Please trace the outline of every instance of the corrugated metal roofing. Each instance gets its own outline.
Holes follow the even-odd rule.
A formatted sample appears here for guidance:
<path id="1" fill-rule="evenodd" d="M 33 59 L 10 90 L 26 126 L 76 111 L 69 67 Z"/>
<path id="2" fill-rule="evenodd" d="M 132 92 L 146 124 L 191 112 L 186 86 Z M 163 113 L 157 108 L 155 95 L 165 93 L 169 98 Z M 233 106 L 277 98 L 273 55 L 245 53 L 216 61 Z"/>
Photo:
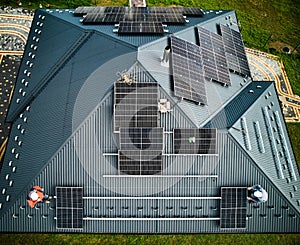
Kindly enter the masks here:
<path id="1" fill-rule="evenodd" d="M 37 96 L 30 98 L 30 102 L 11 106 L 11 118 L 16 112 L 24 114 L 14 121 L 0 176 L 1 187 L 5 189 L 0 196 L 0 231 L 5 232 L 79 232 L 70 229 L 57 230 L 55 219 L 55 199 L 49 204 L 38 204 L 36 208 L 30 209 L 26 203 L 27 191 L 34 185 L 42 185 L 49 194 L 54 195 L 56 186 L 82 186 L 84 190 L 84 226 L 82 232 L 97 232 L 114 233 L 123 232 L 146 233 L 253 232 L 300 232 L 299 193 L 299 175 L 281 114 L 278 99 L 275 95 L 274 86 L 270 83 L 257 83 L 231 73 L 232 87 L 224 87 L 211 82 L 206 84 L 209 101 L 208 106 L 198 106 L 185 101 L 180 102 L 173 95 L 168 67 L 162 66 L 160 62 L 163 50 L 168 43 L 167 37 L 118 37 L 110 31 L 113 26 L 83 27 L 69 11 L 50 13 L 44 10 L 37 10 L 34 22 L 37 26 L 39 13 L 46 15 L 44 24 L 54 36 L 59 35 L 55 31 L 68 26 L 68 31 L 61 35 L 62 40 L 68 39 L 68 32 L 73 33 L 73 41 L 64 50 L 65 55 L 70 51 L 72 55 L 64 60 L 63 56 L 55 56 L 49 64 L 49 79 L 44 79 L 46 70 L 37 78 L 39 73 L 38 64 L 31 70 L 34 87 L 30 91 L 37 89 Z M 117 73 L 126 70 L 141 82 L 158 82 L 160 86 L 159 98 L 165 98 L 170 101 L 172 111 L 159 115 L 159 125 L 167 132 L 164 136 L 163 177 L 118 177 L 117 157 L 118 145 L 118 136 L 113 133 L 113 82 L 118 79 Z M 258 182 L 269 192 L 269 199 L 266 203 L 258 205 L 247 204 L 247 228 L 243 230 L 221 230 L 219 225 L 220 211 L 220 187 L 225 186 L 250 186 Z M 217 141 L 218 156 L 174 156 L 172 134 L 174 128 L 194 128 L 215 121 L 218 128 Z M 193 20 L 185 27 L 174 27 L 175 34 L 190 41 L 196 42 L 194 27 L 199 24 L 216 32 L 216 23 L 226 23 L 225 15 L 218 15 L 214 12 L 202 19 Z M 271 148 L 267 129 L 268 125 L 261 110 L 258 118 L 256 109 L 263 106 L 267 108 L 276 139 L 279 138 L 277 149 L 285 156 L 280 158 L 285 179 L 278 179 L 272 158 Z M 76 43 L 86 30 L 92 31 L 84 41 Z M 225 122 L 219 118 L 223 111 L 229 119 Z M 294 168 L 296 180 L 291 178 L 291 163 Z M 37 49 L 36 58 L 44 48 L 41 38 L 41 49 Z M 40 56 L 44 58 L 38 62 L 47 63 L 49 56 Z M 56 69 L 50 69 L 57 61 L 61 66 Z M 259 121 L 260 135 L 257 130 L 256 121 Z M 279 132 L 284 135 L 286 143 L 284 144 Z M 21 74 L 16 85 L 21 86 Z M 286 150 L 290 153 L 290 163 L 286 155 Z M 41 86 L 40 81 L 46 82 L 47 86 Z M 234 12 L 226 12 L 234 18 Z M 40 36 L 49 35 L 46 30 Z M 140 219 L 126 221 L 121 218 L 132 219 Z M 25 53 L 30 52 L 28 44 Z M 56 26 L 48 25 L 48 20 Z M 17 145 L 22 139 L 22 147 Z M 23 58 L 22 72 L 25 67 Z M 260 148 L 264 144 L 264 153 Z M 204 196 L 208 199 L 196 199 Z M 70 50 L 76 46 L 77 50 Z"/>

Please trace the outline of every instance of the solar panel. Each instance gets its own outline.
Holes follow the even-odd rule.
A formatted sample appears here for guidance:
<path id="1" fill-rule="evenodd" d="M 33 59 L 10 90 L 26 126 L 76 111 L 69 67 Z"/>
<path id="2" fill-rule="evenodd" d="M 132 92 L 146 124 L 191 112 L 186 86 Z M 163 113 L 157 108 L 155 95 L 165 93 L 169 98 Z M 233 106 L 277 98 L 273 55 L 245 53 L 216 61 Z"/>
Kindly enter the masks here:
<path id="1" fill-rule="evenodd" d="M 114 24 L 119 22 L 123 20 L 124 18 L 124 14 L 122 13 L 88 13 L 83 20 L 82 24 Z"/>
<path id="2" fill-rule="evenodd" d="M 158 150 L 162 151 L 163 149 L 163 128 L 120 128 L 120 149 L 123 150 Z"/>
<path id="3" fill-rule="evenodd" d="M 221 218 L 220 225 L 221 229 L 246 229 L 246 222 L 247 200 L 247 196 L 248 192 L 247 188 L 243 187 L 221 187 Z"/>
<path id="4" fill-rule="evenodd" d="M 243 42 L 240 33 L 224 25 L 220 25 L 221 31 L 227 59 L 229 69 L 233 70 L 234 71 L 246 76 L 250 76 L 250 71 L 245 51 Z"/>
<path id="5" fill-rule="evenodd" d="M 193 16 L 202 17 L 203 15 L 203 13 L 201 9 L 196 7 L 183 7 L 182 14 L 188 16 Z"/>
<path id="6" fill-rule="evenodd" d="M 119 170 L 120 174 L 135 175 L 152 175 L 160 173 L 162 169 L 162 152 L 161 150 L 157 151 L 153 150 L 123 150 L 118 152 L 118 154 Z"/>
<path id="7" fill-rule="evenodd" d="M 58 229 L 83 229 L 83 200 L 82 198 L 83 194 L 83 187 L 56 187 L 56 220 Z"/>
<path id="8" fill-rule="evenodd" d="M 158 83 L 135 83 L 129 84 L 121 82 L 116 82 L 114 86 L 114 126 L 115 132 L 118 132 L 120 127 L 126 128 L 139 127 L 151 128 L 152 127 L 157 127 L 158 115 Z"/>
<path id="9" fill-rule="evenodd" d="M 228 67 L 225 54 L 225 51 L 222 38 L 220 35 L 211 32 L 201 27 L 198 27 L 198 31 L 201 51 L 203 63 L 205 77 L 221 83 L 224 84 L 231 85 Z"/>
<path id="10" fill-rule="evenodd" d="M 175 154 L 182 154 L 184 155 L 189 154 L 193 154 L 197 155 L 202 154 L 217 154 L 216 147 L 216 129 L 206 128 L 195 129 L 191 128 L 189 129 L 173 129 L 173 146 Z"/>
<path id="11" fill-rule="evenodd" d="M 125 21 L 121 21 L 119 24 L 118 33 L 121 34 L 162 34 L 164 33 L 164 29 L 162 23 L 155 22 L 151 21 L 141 22 Z"/>
<path id="12" fill-rule="evenodd" d="M 172 61 L 172 65 L 174 85 L 174 92 L 175 96 L 176 96 L 200 103 L 207 104 L 206 92 L 205 89 L 203 69 L 201 56 L 200 47 L 194 44 L 174 36 L 171 36 Z"/>
<path id="13" fill-rule="evenodd" d="M 129 8 L 123 7 L 101 7 L 98 6 L 94 7 L 77 7 L 74 12 L 74 15 L 77 16 L 82 16 L 88 14 L 92 14 L 109 13 L 121 13 L 121 12 L 125 13 L 125 11 Z"/>

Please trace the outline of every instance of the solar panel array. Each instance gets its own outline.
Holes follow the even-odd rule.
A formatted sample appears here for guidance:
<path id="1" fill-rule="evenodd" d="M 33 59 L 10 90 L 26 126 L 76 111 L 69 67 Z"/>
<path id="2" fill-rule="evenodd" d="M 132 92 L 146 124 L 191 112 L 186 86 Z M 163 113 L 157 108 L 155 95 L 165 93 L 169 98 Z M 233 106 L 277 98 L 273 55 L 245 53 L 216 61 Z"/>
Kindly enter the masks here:
<path id="1" fill-rule="evenodd" d="M 135 83 L 129 84 L 121 82 L 116 82 L 114 86 L 114 126 L 115 132 L 119 132 L 119 128 L 148 127 L 149 128 L 153 127 L 157 127 L 158 121 L 158 83 Z"/>
<path id="2" fill-rule="evenodd" d="M 136 8 L 122 7 L 114 7 L 116 6 L 108 7 L 100 7 L 96 6 L 98 7 L 79 7 L 75 9 L 74 14 L 76 16 L 81 16 L 92 13 L 116 13 L 137 14 L 157 13 L 170 14 L 181 14 L 187 16 L 203 17 L 203 13 L 201 9 L 196 7 L 140 7 Z"/>
<path id="3" fill-rule="evenodd" d="M 123 150 L 118 152 L 118 156 L 119 168 L 120 174 L 135 175 L 152 175 L 160 173 L 162 169 L 162 151 L 158 150 L 157 151 L 151 150 Z"/>
<path id="4" fill-rule="evenodd" d="M 174 85 L 174 94 L 179 97 L 187 99 L 198 103 L 207 104 L 207 100 L 205 88 L 203 69 L 201 56 L 200 47 L 194 44 L 174 36 L 171 36 L 172 61 L 172 65 Z"/>
<path id="5" fill-rule="evenodd" d="M 248 192 L 247 188 L 243 187 L 221 187 L 221 216 L 220 225 L 221 229 L 246 229 L 246 222 L 247 200 L 247 196 Z"/>
<path id="6" fill-rule="evenodd" d="M 201 27 L 198 27 L 198 31 L 201 51 L 203 63 L 205 77 L 221 83 L 224 84 L 231 85 L 228 67 L 222 37 L 219 35 L 209 31 Z"/>
<path id="7" fill-rule="evenodd" d="M 83 187 L 56 187 L 56 220 L 58 229 L 82 229 L 83 227 Z"/>
<path id="8" fill-rule="evenodd" d="M 217 154 L 216 145 L 216 133 L 217 135 L 216 129 L 206 128 L 195 129 L 195 128 L 187 128 L 183 129 L 173 129 L 174 136 L 173 143 L 174 153 L 183 155 L 190 154 L 200 155 L 201 154 Z"/>
<path id="9" fill-rule="evenodd" d="M 120 149 L 123 150 L 158 150 L 162 151 L 163 147 L 163 128 L 120 128 Z"/>
<path id="10" fill-rule="evenodd" d="M 147 34 L 162 34 L 164 33 L 164 29 L 162 23 L 151 21 L 136 22 L 132 21 L 121 21 L 119 24 L 118 33 L 121 34 L 129 34 L 127 33 L 134 34 L 142 33 Z"/>
<path id="11" fill-rule="evenodd" d="M 185 24 L 186 20 L 185 19 L 182 15 L 178 14 L 174 14 L 168 13 L 169 14 L 156 13 L 142 14 L 136 13 L 132 14 L 116 13 L 89 13 L 84 18 L 82 23 L 91 25 L 92 24 L 113 24 L 118 23 L 121 21 L 147 22 L 156 22 L 160 23 L 177 25 L 178 24 Z"/>
<path id="12" fill-rule="evenodd" d="M 181 25 L 185 24 L 186 22 L 184 15 L 189 16 L 203 16 L 202 10 L 198 8 L 174 7 L 140 7 L 136 8 L 120 7 L 79 7 L 75 9 L 74 14 L 76 16 L 84 16 L 82 23 L 87 25 L 94 24 L 115 24 L 119 23 L 119 28 L 118 33 L 121 34 L 129 33 L 132 34 L 151 34 L 149 33 L 163 34 L 164 30 L 162 24 L 162 23 L 166 24 Z M 156 21 L 156 24 L 151 23 Z"/>
<path id="13" fill-rule="evenodd" d="M 244 46 L 241 35 L 240 33 L 232 29 L 227 26 L 221 24 L 220 26 L 224 45 L 226 54 L 226 57 L 229 69 L 230 69 L 241 74 L 247 76 L 245 75 L 250 76 L 250 71 L 245 51 Z"/>

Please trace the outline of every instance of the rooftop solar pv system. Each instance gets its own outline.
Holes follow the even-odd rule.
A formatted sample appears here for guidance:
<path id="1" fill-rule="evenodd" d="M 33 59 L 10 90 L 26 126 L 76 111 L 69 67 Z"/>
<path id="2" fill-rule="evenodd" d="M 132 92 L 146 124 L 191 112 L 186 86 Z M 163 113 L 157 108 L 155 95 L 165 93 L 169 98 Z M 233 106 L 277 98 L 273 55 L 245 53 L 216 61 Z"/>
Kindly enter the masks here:
<path id="1" fill-rule="evenodd" d="M 234 71 L 246 76 L 251 76 L 250 71 L 245 51 L 244 46 L 241 35 L 240 33 L 227 26 L 221 24 L 220 27 L 224 45 L 226 54 L 226 56 L 229 68 Z"/>
<path id="2" fill-rule="evenodd" d="M 205 77 L 221 83 L 227 85 L 231 85 L 230 77 L 229 75 L 229 71 L 226 58 L 225 53 L 222 37 L 219 35 L 209 31 L 206 29 L 198 26 L 198 31 L 201 51 L 203 63 Z"/>
<path id="3" fill-rule="evenodd" d="M 207 104 L 207 100 L 204 79 L 203 69 L 201 55 L 200 47 L 194 44 L 177 37 L 171 35 L 172 68 L 172 71 L 174 83 L 174 94 L 179 97 L 187 99 L 198 103 Z"/>
<path id="4" fill-rule="evenodd" d="M 56 220 L 58 229 L 82 229 L 83 227 L 83 187 L 56 187 Z"/>
<path id="5" fill-rule="evenodd" d="M 7 87 L 13 87 L 14 93 L 7 92 L 8 106 L 2 108 L 4 118 L 11 125 L 9 135 L 5 135 L 1 148 L 3 156 L 0 168 L 0 233 L 82 233 L 117 234 L 250 233 L 300 233 L 300 178 L 296 159 L 291 145 L 275 83 L 267 81 L 253 81 L 257 76 L 251 77 L 235 12 L 231 10 L 203 10 L 199 8 L 171 7 L 82 7 L 74 9 L 37 8 L 33 17 L 25 14 L 26 22 L 18 21 L 28 27 L 27 18 L 34 17 L 30 28 L 20 29 L 21 34 L 28 36 L 20 66 L 13 70 L 7 54 L 0 57 L 1 75 Z M 251 199 L 251 192 L 246 190 L 259 184 L 266 192 L 265 199 Z M 40 202 L 35 196 L 33 189 L 52 198 Z M 9 83 L 14 75 L 19 71 L 15 84 Z"/>
<path id="6" fill-rule="evenodd" d="M 143 83 L 135 82 L 129 85 L 129 84 L 121 82 L 116 82 L 114 89 L 115 98 L 114 123 L 115 131 L 119 131 L 119 127 L 157 127 L 158 113 L 158 83 Z"/>
<path id="7" fill-rule="evenodd" d="M 220 225 L 221 229 L 246 229 L 246 220 L 247 202 L 248 190 L 244 187 L 221 187 L 221 221 Z"/>
<path id="8" fill-rule="evenodd" d="M 217 154 L 216 148 L 217 140 L 216 142 L 217 134 L 216 129 L 205 128 L 195 129 L 185 129 L 174 129 L 173 131 L 174 135 L 173 144 L 175 154 L 183 154 L 181 155 L 190 154 Z"/>

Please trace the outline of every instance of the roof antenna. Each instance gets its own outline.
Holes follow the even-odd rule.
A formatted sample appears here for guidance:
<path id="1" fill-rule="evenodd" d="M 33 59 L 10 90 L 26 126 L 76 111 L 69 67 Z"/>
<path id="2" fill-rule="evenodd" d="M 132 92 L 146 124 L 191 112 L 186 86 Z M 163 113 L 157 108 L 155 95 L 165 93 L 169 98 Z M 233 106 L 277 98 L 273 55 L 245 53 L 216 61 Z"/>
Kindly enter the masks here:
<path id="1" fill-rule="evenodd" d="M 124 71 L 120 72 L 117 73 L 117 76 L 121 77 L 117 80 L 120 82 L 126 83 L 127 85 L 131 85 L 134 81 L 135 83 L 135 78 L 131 77 L 127 72 L 125 69 Z"/>

